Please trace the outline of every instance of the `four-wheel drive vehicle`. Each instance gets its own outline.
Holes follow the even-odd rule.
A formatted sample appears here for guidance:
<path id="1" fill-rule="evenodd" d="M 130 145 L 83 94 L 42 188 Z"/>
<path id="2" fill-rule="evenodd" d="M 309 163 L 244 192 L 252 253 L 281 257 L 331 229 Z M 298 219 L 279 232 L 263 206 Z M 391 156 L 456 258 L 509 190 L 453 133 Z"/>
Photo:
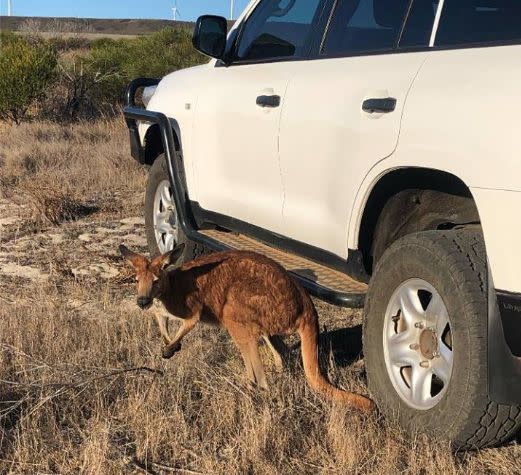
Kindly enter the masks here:
<path id="1" fill-rule="evenodd" d="M 404 427 L 452 440 L 457 447 L 470 448 L 499 444 L 514 435 L 521 423 L 521 154 L 520 149 L 521 1 L 512 0 L 253 0 L 228 34 L 226 19 L 207 15 L 198 20 L 194 34 L 194 47 L 214 58 L 210 63 L 156 79 L 138 79 L 129 86 L 125 114 L 130 130 L 132 154 L 151 169 L 146 197 L 146 224 L 151 253 L 170 250 L 174 242 L 187 241 L 186 260 L 208 249 L 254 249 L 281 262 L 313 295 L 336 305 L 365 308 L 364 353 L 370 391 L 385 414 L 398 418 Z M 136 106 L 137 90 L 143 88 L 146 110 Z"/>

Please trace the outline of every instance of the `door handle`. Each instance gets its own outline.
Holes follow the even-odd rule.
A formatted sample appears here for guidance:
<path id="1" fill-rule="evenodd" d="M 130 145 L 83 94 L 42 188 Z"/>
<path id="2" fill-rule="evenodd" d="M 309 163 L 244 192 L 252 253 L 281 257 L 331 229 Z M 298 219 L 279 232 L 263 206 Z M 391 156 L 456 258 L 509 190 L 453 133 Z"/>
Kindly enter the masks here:
<path id="1" fill-rule="evenodd" d="M 263 108 L 276 108 L 280 106 L 281 101 L 281 97 L 278 95 L 262 95 L 257 97 L 256 102 L 257 105 Z"/>
<path id="2" fill-rule="evenodd" d="M 374 98 L 368 99 L 363 102 L 362 109 L 363 111 L 371 114 L 374 113 L 392 113 L 396 108 L 397 99 L 390 97 L 387 98 Z"/>

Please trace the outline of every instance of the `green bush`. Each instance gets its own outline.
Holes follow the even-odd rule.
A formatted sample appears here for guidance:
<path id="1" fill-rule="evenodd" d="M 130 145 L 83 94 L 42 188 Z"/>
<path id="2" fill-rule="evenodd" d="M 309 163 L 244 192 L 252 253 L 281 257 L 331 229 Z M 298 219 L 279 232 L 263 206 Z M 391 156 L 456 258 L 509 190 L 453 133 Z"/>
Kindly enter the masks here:
<path id="1" fill-rule="evenodd" d="M 156 77 L 161 77 L 168 73 L 202 63 L 206 59 L 193 48 L 191 40 L 191 33 L 185 29 L 166 29 L 150 35 L 131 39 L 121 39 L 117 40 L 105 39 L 93 42 L 90 57 L 90 66 L 95 76 L 107 78 L 100 82 L 98 90 L 99 100 L 111 104 L 120 103 L 123 98 L 125 88 L 129 81 L 139 76 Z"/>
<path id="2" fill-rule="evenodd" d="M 26 118 L 31 107 L 36 101 L 42 97 L 54 77 L 57 63 L 57 55 L 54 49 L 46 42 L 38 40 L 29 42 L 22 38 L 11 34 L 3 33 L 0 37 L 0 119 L 19 123 Z"/>
<path id="3" fill-rule="evenodd" d="M 93 41 L 76 37 L 73 42 L 65 38 L 58 37 L 45 41 L 37 36 L 23 37 L 7 33 L 0 33 L 0 119 L 20 122 L 28 115 L 28 111 L 34 111 L 33 105 L 40 99 L 38 113 L 43 117 L 57 121 L 68 121 L 80 118 L 94 118 L 101 115 L 117 113 L 123 100 L 126 86 L 133 79 L 140 76 L 161 77 L 168 73 L 204 62 L 205 58 L 194 50 L 191 41 L 191 33 L 186 29 L 166 29 L 150 35 L 135 38 L 114 40 L 105 38 Z"/>

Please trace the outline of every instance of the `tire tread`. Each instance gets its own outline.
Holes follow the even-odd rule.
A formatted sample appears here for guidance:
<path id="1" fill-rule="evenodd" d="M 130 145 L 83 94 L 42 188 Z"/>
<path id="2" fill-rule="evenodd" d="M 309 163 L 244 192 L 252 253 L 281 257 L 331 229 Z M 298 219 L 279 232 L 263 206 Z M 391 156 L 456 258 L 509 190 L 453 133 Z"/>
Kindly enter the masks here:
<path id="1" fill-rule="evenodd" d="M 469 348 L 474 374 L 469 376 L 465 383 L 468 390 L 467 402 L 459 410 L 458 423 L 462 427 L 454 426 L 456 437 L 453 442 L 456 447 L 463 449 L 473 449 L 500 445 L 512 438 L 521 426 L 521 406 L 500 404 L 490 400 L 486 383 L 488 372 L 487 358 L 482 356 L 487 354 L 487 345 L 488 323 L 487 318 L 475 318 L 467 328 L 475 343 Z M 462 307 L 468 315 L 481 313 L 483 308 L 488 308 L 488 273 L 484 240 L 480 229 L 463 228 L 443 231 L 426 231 L 405 236 L 393 243 L 380 260 L 376 267 L 375 276 L 384 271 L 386 263 L 386 254 L 397 256 L 401 252 L 406 252 L 411 247 L 424 249 L 429 255 L 443 256 L 443 265 L 447 266 L 456 284 L 466 290 L 466 297 Z M 370 313 L 375 297 L 370 290 L 366 304 L 366 316 Z M 364 334 L 368 322 L 364 320 Z"/>
<path id="2" fill-rule="evenodd" d="M 160 180 L 168 179 L 168 173 L 165 154 L 158 156 L 150 168 L 145 201 L 145 219 L 147 240 L 149 249 L 152 255 L 155 256 L 159 254 L 159 250 L 157 246 L 155 235 L 151 222 L 152 205 L 157 185 Z M 180 243 L 184 242 L 186 246 L 183 258 L 183 262 L 188 262 L 196 259 L 210 252 L 208 248 L 203 245 L 188 239 L 181 229 L 178 229 L 178 238 Z"/>
<path id="3" fill-rule="evenodd" d="M 469 427 L 471 433 L 466 439 L 461 448 L 470 449 L 488 447 L 502 444 L 511 438 L 517 431 L 521 425 L 521 407 L 500 404 L 491 400 L 486 392 L 475 407 L 484 407 L 480 416 L 476 417 L 477 422 L 472 433 L 472 427 Z M 457 230 L 451 233 L 453 243 L 467 263 L 469 268 L 466 272 L 470 272 L 479 280 L 480 292 L 486 296 L 488 292 L 488 279 L 486 273 L 487 268 L 483 258 L 486 254 L 483 238 L 480 233 L 476 231 Z"/>

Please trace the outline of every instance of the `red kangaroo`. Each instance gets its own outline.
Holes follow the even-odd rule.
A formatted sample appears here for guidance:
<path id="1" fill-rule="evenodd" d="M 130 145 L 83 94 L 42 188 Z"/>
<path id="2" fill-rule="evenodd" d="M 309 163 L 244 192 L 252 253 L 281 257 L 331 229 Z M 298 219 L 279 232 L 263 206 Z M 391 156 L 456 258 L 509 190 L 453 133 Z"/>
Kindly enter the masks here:
<path id="1" fill-rule="evenodd" d="M 170 358 L 181 349 L 181 341 L 199 321 L 224 326 L 241 352 L 249 381 L 263 388 L 267 388 L 266 378 L 257 346 L 261 337 L 265 339 L 280 366 L 281 362 L 280 352 L 286 347 L 277 336 L 298 333 L 301 340 L 301 350 L 305 374 L 311 387 L 328 398 L 345 404 L 364 412 L 372 412 L 375 404 L 368 398 L 338 389 L 329 382 L 319 368 L 318 359 L 318 342 L 319 332 L 318 317 L 314 304 L 306 292 L 279 264 L 264 256 L 252 252 L 234 251 L 211 254 L 180 266 L 176 265 L 183 253 L 184 245 L 182 244 L 172 251 L 152 260 L 128 250 L 125 246 L 120 246 L 121 254 L 135 267 L 138 297 L 137 302 L 142 309 L 150 309 L 155 299 L 161 302 L 168 313 L 183 322 L 173 340 L 168 333 L 168 318 L 163 311 L 161 316 L 156 314 L 162 336 L 167 346 L 163 349 L 163 357 Z"/>

